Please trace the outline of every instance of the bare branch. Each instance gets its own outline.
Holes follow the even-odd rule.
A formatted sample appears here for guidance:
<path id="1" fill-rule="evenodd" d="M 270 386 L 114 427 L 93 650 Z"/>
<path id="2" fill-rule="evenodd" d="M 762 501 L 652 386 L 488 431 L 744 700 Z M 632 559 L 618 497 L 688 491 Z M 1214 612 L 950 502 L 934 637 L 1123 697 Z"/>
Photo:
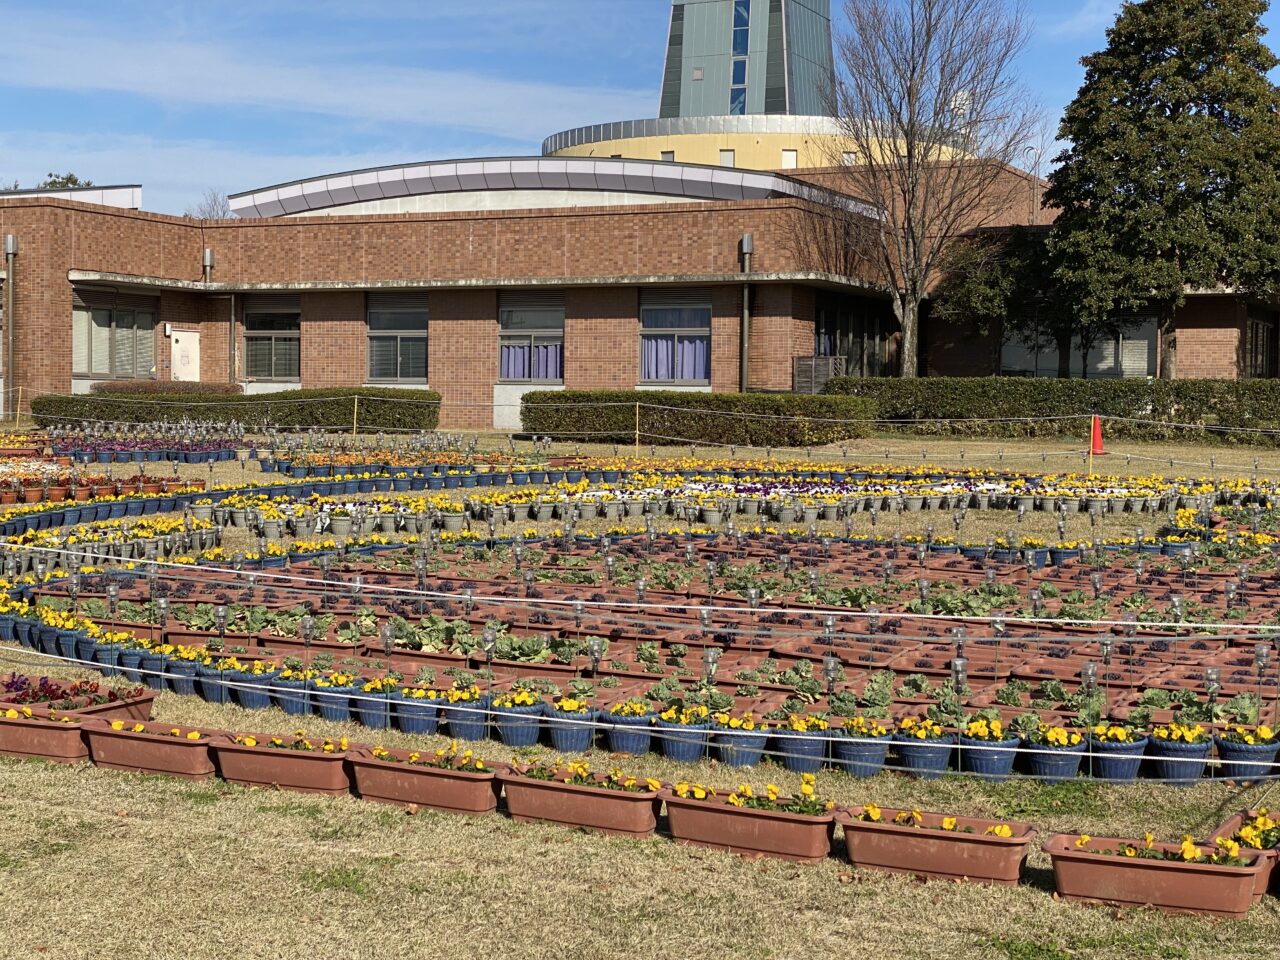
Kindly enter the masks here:
<path id="1" fill-rule="evenodd" d="M 191 207 L 187 208 L 184 215 L 189 218 L 202 220 L 229 219 L 234 216 L 227 196 L 223 193 L 214 188 L 207 188 L 202 196 L 201 200 Z"/>
<path id="2" fill-rule="evenodd" d="M 841 163 L 847 184 L 844 190 L 884 210 L 873 254 L 895 294 L 894 306 L 903 331 L 902 374 L 913 377 L 918 363 L 918 315 L 920 305 L 939 278 L 948 247 L 966 233 L 994 222 L 1013 203 L 1027 196 L 1026 180 L 1010 173 L 1036 130 L 1037 110 L 1014 71 L 1029 34 L 1021 3 L 1007 0 L 845 0 L 849 30 L 838 42 L 838 67 L 832 90 L 832 109 L 855 156 L 852 164 Z"/>

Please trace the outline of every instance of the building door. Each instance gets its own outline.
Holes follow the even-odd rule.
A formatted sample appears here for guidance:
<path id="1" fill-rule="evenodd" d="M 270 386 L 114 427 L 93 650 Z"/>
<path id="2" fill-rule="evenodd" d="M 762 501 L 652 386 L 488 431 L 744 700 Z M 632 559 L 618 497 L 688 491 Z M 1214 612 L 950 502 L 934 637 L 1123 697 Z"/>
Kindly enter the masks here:
<path id="1" fill-rule="evenodd" d="M 198 382 L 200 378 L 200 335 L 198 331 L 174 330 L 171 335 L 172 379 L 176 381 Z"/>

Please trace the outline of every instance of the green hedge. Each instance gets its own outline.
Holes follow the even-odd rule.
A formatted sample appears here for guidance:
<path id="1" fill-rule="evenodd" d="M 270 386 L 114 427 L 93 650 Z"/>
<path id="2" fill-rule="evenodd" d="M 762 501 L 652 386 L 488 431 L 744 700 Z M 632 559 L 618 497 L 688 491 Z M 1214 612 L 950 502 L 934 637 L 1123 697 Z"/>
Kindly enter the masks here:
<path id="1" fill-rule="evenodd" d="M 151 379 L 129 379 L 127 380 L 104 380 L 93 383 L 89 391 L 94 394 L 129 395 L 180 395 L 184 396 L 193 394 L 222 395 L 243 395 L 243 389 L 239 383 L 207 383 L 188 381 L 171 381 Z"/>
<path id="2" fill-rule="evenodd" d="M 1128 423 L 1113 419 L 1105 424 L 1106 437 L 1145 440 L 1212 440 L 1217 442 L 1280 445 L 1280 436 L 1225 432 L 1212 428 L 1280 429 L 1280 380 L 1236 380 L 1059 379 L 1011 377 L 902 379 L 838 377 L 827 381 L 825 393 L 873 399 L 880 416 L 879 430 L 894 429 L 917 434 L 986 437 L 1085 437 L 1089 431 L 1088 414 L 1152 422 Z"/>
<path id="3" fill-rule="evenodd" d="M 784 394 L 693 393 L 674 391 L 541 391 L 524 394 L 520 416 L 525 434 L 588 442 L 633 442 L 639 403 L 640 442 L 654 444 L 713 443 L 763 447 L 801 447 L 870 436 L 875 410 L 873 402 L 858 397 Z"/>
<path id="4" fill-rule="evenodd" d="M 250 396 L 233 396 L 214 394 L 184 394 L 179 398 L 168 399 L 151 394 L 135 395 L 103 394 L 38 396 L 31 401 L 32 414 L 40 426 L 83 420 L 93 420 L 135 423 L 181 420 L 185 418 L 228 422 L 236 419 L 248 429 L 259 429 L 269 424 L 277 427 L 351 429 L 358 396 L 358 426 L 361 431 L 394 430 L 434 430 L 439 422 L 439 392 L 401 389 L 338 388 L 297 390 Z"/>

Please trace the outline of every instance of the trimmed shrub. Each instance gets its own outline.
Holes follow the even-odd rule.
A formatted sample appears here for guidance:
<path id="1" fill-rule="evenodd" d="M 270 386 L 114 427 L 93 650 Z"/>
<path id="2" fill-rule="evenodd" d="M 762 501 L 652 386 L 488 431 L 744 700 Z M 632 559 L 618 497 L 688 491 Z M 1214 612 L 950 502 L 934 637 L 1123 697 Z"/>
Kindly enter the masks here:
<path id="1" fill-rule="evenodd" d="M 235 383 L 208 383 L 184 381 L 172 381 L 145 379 L 134 380 L 107 380 L 94 382 L 90 389 L 91 393 L 97 394 L 150 395 L 154 394 L 177 395 L 205 394 L 210 395 L 243 395 L 242 385 Z"/>
<path id="2" fill-rule="evenodd" d="M 839 377 L 828 380 L 824 389 L 826 394 L 864 397 L 875 401 L 880 419 L 877 430 L 897 430 L 916 434 L 986 437 L 1085 437 L 1089 428 L 1087 417 L 1095 413 L 1109 419 L 1105 426 L 1107 437 L 1153 441 L 1176 440 L 1211 440 L 1216 442 L 1280 445 L 1280 434 L 1225 432 L 1222 428 L 1271 431 L 1280 428 L 1280 380 L 1225 380 L 1065 379 L 998 377 L 904 379 Z"/>
<path id="3" fill-rule="evenodd" d="M 350 429 L 358 396 L 358 425 L 361 430 L 434 430 L 439 422 L 439 392 L 402 389 L 338 388 L 297 390 L 250 396 L 232 396 L 200 393 L 182 395 L 180 400 L 162 400 L 152 395 L 95 394 L 67 396 L 45 395 L 31 400 L 32 414 L 40 426 L 85 420 L 131 423 L 190 419 L 240 423 L 250 430 L 265 427 Z"/>
<path id="4" fill-rule="evenodd" d="M 521 410 L 522 429 L 528 434 L 588 442 L 631 442 L 635 439 L 638 403 L 640 442 L 654 444 L 713 443 L 763 447 L 802 447 L 870 436 L 875 405 L 867 399 L 847 396 L 747 393 L 694 393 L 674 391 L 538 391 L 524 394 Z"/>

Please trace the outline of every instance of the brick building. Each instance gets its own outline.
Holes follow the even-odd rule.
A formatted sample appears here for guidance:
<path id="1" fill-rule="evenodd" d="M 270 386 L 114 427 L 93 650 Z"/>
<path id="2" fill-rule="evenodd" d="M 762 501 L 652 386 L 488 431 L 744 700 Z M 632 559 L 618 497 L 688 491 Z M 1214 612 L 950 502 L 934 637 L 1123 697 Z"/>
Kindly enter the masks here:
<path id="1" fill-rule="evenodd" d="M 101 379 L 138 377 L 241 383 L 247 393 L 332 385 L 428 386 L 443 394 L 442 425 L 454 427 L 515 426 L 520 395 L 528 389 L 588 388 L 740 390 L 740 340 L 747 297 L 748 389 L 791 390 L 793 357 L 815 354 L 815 320 L 821 310 L 885 315 L 888 302 L 870 280 L 825 273 L 794 244 L 797 221 L 814 215 L 809 186 L 779 175 L 650 162 L 540 158 L 474 163 L 484 183 L 466 181 L 468 164 L 436 164 L 371 172 L 406 211 L 345 214 L 344 204 L 371 202 L 338 191 L 353 175 L 273 188 L 236 199 L 245 213 L 291 213 L 287 205 L 326 203 L 325 216 L 261 216 L 204 222 L 43 196 L 0 198 L 0 234 L 18 238 L 7 284 L 13 294 L 14 368 L 5 385 L 32 394 L 83 391 Z M 749 265 L 741 250 L 744 234 L 753 240 Z"/>

